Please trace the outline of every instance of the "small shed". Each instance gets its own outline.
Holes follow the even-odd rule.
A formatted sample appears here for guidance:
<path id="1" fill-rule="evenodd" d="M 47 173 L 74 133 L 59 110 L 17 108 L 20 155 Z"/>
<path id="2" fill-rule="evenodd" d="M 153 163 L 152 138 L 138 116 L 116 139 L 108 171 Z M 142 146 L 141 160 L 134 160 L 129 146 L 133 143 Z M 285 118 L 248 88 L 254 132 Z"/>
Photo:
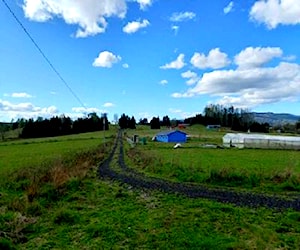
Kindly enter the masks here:
<path id="1" fill-rule="evenodd" d="M 221 125 L 208 125 L 207 124 L 206 129 L 211 130 L 219 130 L 221 127 Z"/>
<path id="2" fill-rule="evenodd" d="M 156 140 L 160 142 L 170 142 L 179 143 L 183 143 L 187 141 L 187 134 L 184 132 L 177 130 L 172 130 L 170 131 L 162 132 L 157 134 L 156 136 Z"/>

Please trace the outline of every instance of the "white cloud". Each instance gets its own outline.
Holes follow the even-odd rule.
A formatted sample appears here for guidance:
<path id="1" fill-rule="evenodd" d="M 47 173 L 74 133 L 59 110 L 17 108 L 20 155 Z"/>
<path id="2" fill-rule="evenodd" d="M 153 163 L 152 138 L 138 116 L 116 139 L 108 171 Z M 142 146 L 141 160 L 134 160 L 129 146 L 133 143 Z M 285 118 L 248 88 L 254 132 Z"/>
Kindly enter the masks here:
<path id="1" fill-rule="evenodd" d="M 291 55 L 283 57 L 283 60 L 290 61 L 294 61 L 298 58 L 294 55 Z"/>
<path id="2" fill-rule="evenodd" d="M 171 28 L 174 32 L 175 34 L 176 36 L 178 32 L 180 27 L 176 25 L 172 25 Z"/>
<path id="3" fill-rule="evenodd" d="M 108 108 L 113 107 L 116 105 L 110 102 L 107 102 L 103 104 L 103 107 Z"/>
<path id="4" fill-rule="evenodd" d="M 168 82 L 167 80 L 161 80 L 160 83 L 161 85 L 165 85 L 169 83 Z"/>
<path id="5" fill-rule="evenodd" d="M 130 22 L 125 26 L 123 28 L 123 32 L 124 32 L 129 34 L 137 32 L 137 31 L 150 25 L 150 22 L 148 20 L 144 19 L 141 23 L 141 21 L 136 21 Z"/>
<path id="6" fill-rule="evenodd" d="M 170 21 L 175 22 L 180 22 L 194 19 L 196 16 L 197 15 L 193 12 L 175 12 L 175 14 L 174 12 L 170 18 Z"/>
<path id="7" fill-rule="evenodd" d="M 33 104 L 28 102 L 24 103 L 12 103 L 8 101 L 5 101 L 0 99 L 0 117 L 2 120 L 6 119 L 8 120 L 20 118 L 25 118 L 25 119 L 41 117 L 51 117 L 58 114 L 58 109 L 54 106 L 44 107 L 40 107 L 36 106 Z"/>
<path id="8" fill-rule="evenodd" d="M 181 76 L 182 78 L 189 79 L 186 82 L 186 84 L 190 86 L 191 85 L 196 84 L 194 83 L 198 82 L 199 78 L 197 74 L 198 73 L 193 72 L 189 70 L 187 71 L 182 73 Z"/>
<path id="9" fill-rule="evenodd" d="M 173 93 L 172 97 L 176 98 L 191 97 L 198 95 L 206 94 L 214 96 L 223 96 L 219 101 L 220 104 L 233 104 L 240 107 L 244 106 L 253 107 L 262 104 L 279 102 L 284 101 L 289 101 L 299 99 L 300 93 L 300 65 L 293 63 L 281 62 L 280 64 L 274 67 L 269 67 L 251 68 L 231 70 L 218 70 L 204 74 L 195 87 L 189 89 L 183 93 Z"/>
<path id="10" fill-rule="evenodd" d="M 221 52 L 219 48 L 214 48 L 216 49 L 212 49 L 207 56 L 205 54 L 201 53 L 201 54 L 196 52 L 193 56 L 190 61 L 193 66 L 200 69 L 204 69 L 208 68 L 217 69 L 225 67 L 229 65 L 230 61 L 226 53 Z"/>
<path id="11" fill-rule="evenodd" d="M 171 97 L 176 98 L 189 98 L 195 96 L 195 95 L 194 93 L 184 92 L 186 93 L 182 93 L 174 92 L 176 93 L 172 93 L 171 96 Z"/>
<path id="12" fill-rule="evenodd" d="M 84 113 L 82 114 L 91 113 L 101 113 L 106 112 L 105 110 L 101 110 L 97 108 L 92 107 L 88 108 L 80 107 L 73 107 L 72 110 L 73 112 L 78 113 Z"/>
<path id="13" fill-rule="evenodd" d="M 146 118 L 148 121 L 149 123 L 151 120 L 155 115 L 152 114 L 148 112 L 140 112 L 137 114 L 136 121 L 137 121 L 141 119 L 142 119 Z"/>
<path id="14" fill-rule="evenodd" d="M 182 73 L 181 76 L 184 78 L 193 78 L 197 77 L 197 74 L 196 73 L 189 70 L 187 71 Z"/>
<path id="15" fill-rule="evenodd" d="M 182 113 L 182 110 L 180 109 L 169 108 L 169 112 L 172 113 L 179 114 L 177 113 Z"/>
<path id="16" fill-rule="evenodd" d="M 234 3 L 232 0 L 223 10 L 224 14 L 227 14 L 233 11 Z"/>
<path id="17" fill-rule="evenodd" d="M 127 63 L 125 63 L 121 66 L 126 69 L 130 67 L 129 66 Z"/>
<path id="18" fill-rule="evenodd" d="M 94 59 L 93 66 L 96 67 L 102 67 L 111 68 L 113 64 L 118 63 L 120 60 L 121 62 L 121 57 L 112 53 L 108 51 L 102 51 L 104 52 L 100 52 L 98 57 Z"/>
<path id="19" fill-rule="evenodd" d="M 175 61 L 173 61 L 164 65 L 159 68 L 163 69 L 180 69 L 184 67 L 185 65 L 184 58 L 184 54 L 180 54 Z"/>
<path id="20" fill-rule="evenodd" d="M 234 60 L 237 65 L 241 68 L 253 68 L 260 67 L 272 60 L 274 58 L 282 57 L 283 53 L 283 51 L 278 47 L 264 47 L 266 48 L 258 47 L 255 48 L 251 47 L 247 47 L 246 49 L 242 50 L 239 54 L 235 56 Z"/>
<path id="21" fill-rule="evenodd" d="M 250 14 L 250 19 L 259 23 L 262 23 L 266 25 L 268 29 L 272 29 L 276 28 L 279 24 L 286 25 L 293 25 L 300 24 L 300 0 L 261 0 L 255 2 L 251 9 Z"/>
<path id="22" fill-rule="evenodd" d="M 3 95 L 7 97 L 20 98 L 32 98 L 33 96 L 27 93 L 23 92 L 14 92 L 16 93 L 9 94 L 5 94 Z"/>
<path id="23" fill-rule="evenodd" d="M 137 4 L 138 2 L 140 6 L 140 9 L 145 10 L 147 7 L 152 5 L 153 0 L 136 0 Z"/>
<path id="24" fill-rule="evenodd" d="M 186 112 L 180 109 L 173 108 L 169 108 L 169 112 L 176 115 L 176 118 L 185 119 L 185 118 L 194 116 L 196 115 L 195 111 L 194 113 L 188 112 Z"/>
<path id="25" fill-rule="evenodd" d="M 78 119 L 79 118 L 85 117 L 89 114 L 91 113 L 95 113 L 99 116 L 104 113 L 108 113 L 107 110 L 103 110 L 93 107 L 86 108 L 82 107 L 73 107 L 72 110 L 72 112 L 66 113 L 64 114 L 74 120 Z"/>
<path id="26" fill-rule="evenodd" d="M 126 0 L 87 0 L 83 1 L 55 0 L 24 0 L 23 8 L 26 18 L 34 21 L 43 22 L 56 18 L 62 18 L 68 24 L 74 24 L 79 26 L 76 32 L 76 37 L 85 37 L 105 32 L 107 25 L 107 18 L 115 16 L 121 18 L 125 17 L 127 10 Z"/>

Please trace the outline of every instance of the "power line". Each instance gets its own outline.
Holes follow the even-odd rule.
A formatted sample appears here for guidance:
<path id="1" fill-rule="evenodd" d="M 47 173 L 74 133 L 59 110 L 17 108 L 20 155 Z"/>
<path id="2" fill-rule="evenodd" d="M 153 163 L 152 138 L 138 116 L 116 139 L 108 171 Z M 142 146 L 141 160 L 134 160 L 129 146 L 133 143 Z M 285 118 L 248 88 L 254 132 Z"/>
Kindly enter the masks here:
<path id="1" fill-rule="evenodd" d="M 84 109 L 87 109 L 79 97 L 72 89 L 65 79 L 62 76 L 59 72 L 54 66 L 51 62 L 50 60 L 45 54 L 37 43 L 30 34 L 25 27 L 12 10 L 6 2 L 7 1 L 3 0 L 2 1 L 8 10 L 26 34 L 42 56 L 54 72 L 64 84 L 71 93 L 74 96 Z"/>

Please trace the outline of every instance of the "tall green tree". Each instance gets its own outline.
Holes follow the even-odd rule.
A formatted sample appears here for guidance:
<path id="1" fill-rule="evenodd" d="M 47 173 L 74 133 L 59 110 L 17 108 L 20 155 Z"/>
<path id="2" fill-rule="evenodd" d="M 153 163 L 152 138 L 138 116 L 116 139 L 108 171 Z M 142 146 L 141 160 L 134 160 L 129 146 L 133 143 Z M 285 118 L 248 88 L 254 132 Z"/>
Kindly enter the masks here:
<path id="1" fill-rule="evenodd" d="M 153 117 L 151 121 L 150 120 L 150 125 L 151 129 L 160 129 L 160 121 L 159 117 Z"/>

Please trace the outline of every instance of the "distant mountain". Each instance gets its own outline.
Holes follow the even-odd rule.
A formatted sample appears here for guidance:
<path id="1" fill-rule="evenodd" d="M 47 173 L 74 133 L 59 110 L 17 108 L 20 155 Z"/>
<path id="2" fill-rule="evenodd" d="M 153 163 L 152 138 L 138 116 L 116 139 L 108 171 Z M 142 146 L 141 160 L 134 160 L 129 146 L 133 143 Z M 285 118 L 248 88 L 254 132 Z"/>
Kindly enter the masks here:
<path id="1" fill-rule="evenodd" d="M 267 112 L 263 113 L 257 112 L 253 112 L 254 120 L 260 123 L 268 123 L 271 125 L 275 125 L 284 124 L 288 123 L 293 124 L 300 120 L 300 116 L 295 115 L 291 114 L 283 113 L 277 113 Z"/>

